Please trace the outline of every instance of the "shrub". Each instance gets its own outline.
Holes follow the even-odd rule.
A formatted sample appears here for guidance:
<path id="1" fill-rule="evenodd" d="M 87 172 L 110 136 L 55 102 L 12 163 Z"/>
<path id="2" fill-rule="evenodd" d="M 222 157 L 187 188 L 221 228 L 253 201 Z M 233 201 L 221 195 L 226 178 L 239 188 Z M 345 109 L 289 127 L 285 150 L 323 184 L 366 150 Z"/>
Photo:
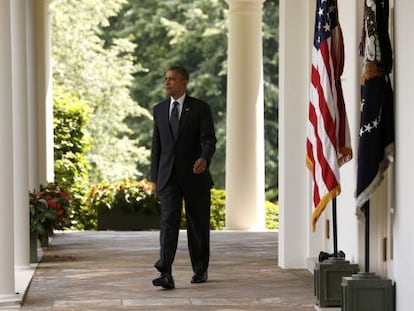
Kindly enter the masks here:
<path id="1" fill-rule="evenodd" d="M 88 185 L 88 165 L 85 154 L 88 147 L 88 140 L 86 134 L 86 124 L 89 118 L 91 112 L 87 104 L 69 93 L 63 92 L 59 87 L 54 90 L 53 102 L 54 106 L 54 164 L 55 182 L 66 189 L 72 196 L 76 198 L 70 217 L 70 222 L 66 223 L 68 227 L 73 227 L 77 229 L 92 229 L 94 220 L 92 215 L 88 214 L 88 210 L 84 208 L 84 201 Z"/>
<path id="2" fill-rule="evenodd" d="M 210 225 L 212 230 L 220 230 L 224 228 L 225 224 L 225 190 L 217 189 L 212 189 L 211 194 L 211 210 Z"/>
<path id="3" fill-rule="evenodd" d="M 211 198 L 211 218 L 210 222 L 212 230 L 222 230 L 225 226 L 225 190 L 212 189 Z M 278 229 L 278 205 L 275 204 L 269 201 L 265 201 L 265 229 Z"/>
<path id="4" fill-rule="evenodd" d="M 140 210 L 149 214 L 160 213 L 160 204 L 158 198 L 152 193 L 150 183 L 145 179 L 141 181 L 123 180 L 111 183 L 103 182 L 94 186 L 90 191 L 86 203 L 86 208 L 88 212 L 95 220 L 95 225 L 92 229 L 96 229 L 97 209 L 101 208 L 109 210 L 115 208 L 121 209 L 127 213 Z M 211 189 L 211 209 L 210 226 L 211 230 L 222 230 L 225 226 L 225 190 L 217 189 Z M 265 208 L 265 218 L 266 229 L 278 229 L 278 206 L 270 201 L 266 201 Z M 181 230 L 186 228 L 185 210 L 183 209 L 180 224 Z"/>
<path id="5" fill-rule="evenodd" d="M 279 206 L 269 201 L 265 201 L 265 228 L 268 229 L 278 229 L 279 227 L 279 223 L 278 219 L 279 215 Z"/>
<path id="6" fill-rule="evenodd" d="M 220 230 L 224 229 L 225 225 L 225 190 L 219 189 L 211 189 L 211 207 L 210 228 L 213 230 Z M 265 228 L 270 230 L 271 229 L 278 229 L 279 225 L 278 220 L 278 205 L 275 204 L 269 201 L 265 201 Z M 183 212 L 181 223 L 181 228 L 184 229 L 186 224 L 185 219 L 185 213 Z"/>
<path id="7" fill-rule="evenodd" d="M 210 225 L 210 230 L 220 230 L 224 228 L 225 216 L 225 190 L 213 189 L 211 191 L 211 202 Z M 180 224 L 180 229 L 186 229 L 186 222 L 185 209 L 183 208 L 182 210 Z"/>

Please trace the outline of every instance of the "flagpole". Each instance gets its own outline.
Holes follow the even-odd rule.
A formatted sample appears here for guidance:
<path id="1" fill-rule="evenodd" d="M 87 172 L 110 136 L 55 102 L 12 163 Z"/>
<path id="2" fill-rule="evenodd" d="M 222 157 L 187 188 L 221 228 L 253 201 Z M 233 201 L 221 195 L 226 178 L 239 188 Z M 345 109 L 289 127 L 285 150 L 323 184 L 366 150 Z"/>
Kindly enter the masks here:
<path id="1" fill-rule="evenodd" d="M 338 256 L 337 230 L 337 209 L 336 198 L 333 198 L 332 203 L 332 207 L 333 225 L 333 238 L 334 254 L 334 258 L 337 258 Z"/>
<path id="2" fill-rule="evenodd" d="M 369 252 L 370 246 L 370 204 L 369 200 L 368 200 L 364 203 L 363 208 L 365 219 L 365 272 L 368 273 L 370 269 L 369 264 L 370 266 L 370 250 Z"/>

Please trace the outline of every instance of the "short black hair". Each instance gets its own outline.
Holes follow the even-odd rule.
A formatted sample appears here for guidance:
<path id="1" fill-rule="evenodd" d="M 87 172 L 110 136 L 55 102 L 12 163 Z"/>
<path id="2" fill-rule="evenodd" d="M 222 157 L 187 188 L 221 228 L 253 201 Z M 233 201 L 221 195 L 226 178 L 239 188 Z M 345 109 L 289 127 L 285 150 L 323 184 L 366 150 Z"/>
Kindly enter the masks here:
<path id="1" fill-rule="evenodd" d="M 188 81 L 189 79 L 189 73 L 186 68 L 185 68 L 181 66 L 173 65 L 168 68 L 168 71 L 175 71 L 179 73 L 182 77 L 183 78 Z"/>

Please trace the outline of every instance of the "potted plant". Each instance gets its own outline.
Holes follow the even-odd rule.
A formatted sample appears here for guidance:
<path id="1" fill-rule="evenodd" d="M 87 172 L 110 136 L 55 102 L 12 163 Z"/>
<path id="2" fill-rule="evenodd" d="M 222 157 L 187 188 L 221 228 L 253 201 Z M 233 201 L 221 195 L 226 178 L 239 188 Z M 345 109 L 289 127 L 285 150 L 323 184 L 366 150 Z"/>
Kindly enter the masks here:
<path id="1" fill-rule="evenodd" d="M 149 181 L 145 179 L 138 181 L 127 179 L 116 181 L 111 183 L 103 182 L 94 186 L 91 190 L 87 199 L 87 205 L 97 213 L 97 230 L 146 230 L 159 228 L 160 205 L 158 199 L 151 191 L 151 185 Z"/>
<path id="2" fill-rule="evenodd" d="M 70 195 L 58 185 L 54 183 L 49 183 L 46 185 L 40 185 L 39 190 L 35 190 L 29 193 L 30 221 L 30 231 L 34 236 L 36 238 L 44 242 L 47 242 L 49 236 L 53 235 L 53 230 L 63 230 L 69 223 L 69 216 L 73 201 L 72 195 Z"/>

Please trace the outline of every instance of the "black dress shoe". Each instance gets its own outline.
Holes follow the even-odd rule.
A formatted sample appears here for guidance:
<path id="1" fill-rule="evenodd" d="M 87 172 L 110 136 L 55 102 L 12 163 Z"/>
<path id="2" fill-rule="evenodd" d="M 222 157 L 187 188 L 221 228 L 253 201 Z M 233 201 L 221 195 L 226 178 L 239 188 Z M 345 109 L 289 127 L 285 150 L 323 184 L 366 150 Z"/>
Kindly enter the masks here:
<path id="1" fill-rule="evenodd" d="M 152 280 L 153 285 L 156 286 L 160 286 L 166 289 L 174 289 L 175 287 L 174 280 L 171 274 L 172 273 L 161 273 L 160 277 L 157 278 Z"/>
<path id="2" fill-rule="evenodd" d="M 202 283 L 206 282 L 208 278 L 208 274 L 206 270 L 205 272 L 201 273 L 198 273 L 194 274 L 191 280 L 191 283 Z"/>

